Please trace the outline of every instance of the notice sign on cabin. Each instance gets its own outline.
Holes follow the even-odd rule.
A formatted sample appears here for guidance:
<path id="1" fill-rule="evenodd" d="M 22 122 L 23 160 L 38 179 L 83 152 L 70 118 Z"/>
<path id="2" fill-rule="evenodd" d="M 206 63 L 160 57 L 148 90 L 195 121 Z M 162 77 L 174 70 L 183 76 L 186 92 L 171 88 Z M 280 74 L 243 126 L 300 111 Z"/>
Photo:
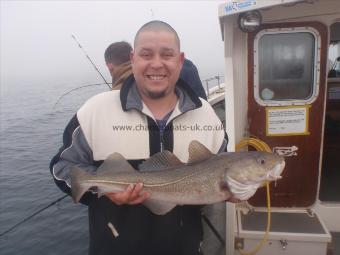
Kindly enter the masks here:
<path id="1" fill-rule="evenodd" d="M 308 125 L 309 113 L 309 106 L 291 106 L 287 107 L 266 107 L 266 136 L 281 136 L 302 135 L 309 135 Z"/>

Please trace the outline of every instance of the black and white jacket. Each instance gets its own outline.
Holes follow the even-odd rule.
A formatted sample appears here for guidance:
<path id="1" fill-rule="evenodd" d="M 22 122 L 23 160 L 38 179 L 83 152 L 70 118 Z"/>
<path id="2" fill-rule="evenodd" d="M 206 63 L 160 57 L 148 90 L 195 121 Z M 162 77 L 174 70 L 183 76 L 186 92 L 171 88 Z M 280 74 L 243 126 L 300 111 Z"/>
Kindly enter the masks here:
<path id="1" fill-rule="evenodd" d="M 164 149 L 172 152 L 183 162 L 188 161 L 188 145 L 193 140 L 198 140 L 215 154 L 224 147 L 224 131 L 221 127 L 221 122 L 208 102 L 197 97 L 187 84 L 179 80 L 176 86 L 178 101 L 176 106 L 169 118 L 162 136 L 151 112 L 141 100 L 135 84 L 134 77 L 130 76 L 125 82 L 121 90 L 105 92 L 95 96 L 88 100 L 71 120 L 64 131 L 63 144 L 58 153 L 52 160 L 50 166 L 51 172 L 59 188 L 66 193 L 71 194 L 70 179 L 70 167 L 76 165 L 93 174 L 99 165 L 113 152 L 118 152 L 124 156 L 136 170 L 143 160 Z M 202 238 L 202 229 L 200 217 L 200 208 L 196 206 L 179 206 L 164 216 L 155 215 L 142 205 L 134 206 L 117 206 L 104 196 L 99 199 L 89 191 L 82 197 L 81 202 L 88 205 L 89 211 L 90 248 L 89 254 L 190 254 L 197 254 L 199 244 Z M 112 232 L 112 225 L 119 234 L 116 238 Z"/>

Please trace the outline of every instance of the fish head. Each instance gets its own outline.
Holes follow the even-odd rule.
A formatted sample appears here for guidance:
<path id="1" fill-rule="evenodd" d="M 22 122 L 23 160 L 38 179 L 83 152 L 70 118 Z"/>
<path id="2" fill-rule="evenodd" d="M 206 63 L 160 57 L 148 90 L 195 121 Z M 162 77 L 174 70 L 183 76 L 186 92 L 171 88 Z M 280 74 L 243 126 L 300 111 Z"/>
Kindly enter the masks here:
<path id="1" fill-rule="evenodd" d="M 283 157 L 277 154 L 264 152 L 259 152 L 243 152 L 235 153 L 235 155 L 229 163 L 226 169 L 225 178 L 226 183 L 228 187 L 235 197 L 242 200 L 246 200 L 255 194 L 256 190 L 264 185 L 268 181 L 274 181 L 280 179 L 285 165 L 285 162 Z"/>
<path id="2" fill-rule="evenodd" d="M 263 152 L 259 152 L 241 152 L 238 159 L 233 162 L 230 166 L 228 175 L 238 181 L 244 184 L 263 183 L 266 181 L 273 181 L 281 178 L 281 174 L 284 168 L 285 164 L 284 158 L 278 154 Z"/>

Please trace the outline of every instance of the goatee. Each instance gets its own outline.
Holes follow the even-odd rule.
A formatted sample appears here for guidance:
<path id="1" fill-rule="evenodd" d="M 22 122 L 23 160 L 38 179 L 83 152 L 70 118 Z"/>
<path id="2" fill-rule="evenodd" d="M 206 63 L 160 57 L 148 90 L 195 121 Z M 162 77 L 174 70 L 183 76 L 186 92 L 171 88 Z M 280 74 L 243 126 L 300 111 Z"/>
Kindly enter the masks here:
<path id="1" fill-rule="evenodd" d="M 164 90 L 165 91 L 155 92 L 151 91 L 147 91 L 148 96 L 153 99 L 158 99 L 162 98 L 166 96 L 166 91 Z"/>

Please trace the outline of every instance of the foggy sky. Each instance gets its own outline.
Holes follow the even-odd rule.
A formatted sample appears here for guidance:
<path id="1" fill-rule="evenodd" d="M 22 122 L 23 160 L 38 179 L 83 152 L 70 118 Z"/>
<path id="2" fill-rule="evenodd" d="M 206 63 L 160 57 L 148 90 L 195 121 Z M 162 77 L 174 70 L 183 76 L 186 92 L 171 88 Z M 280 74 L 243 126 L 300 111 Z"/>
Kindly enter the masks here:
<path id="1" fill-rule="evenodd" d="M 223 45 L 218 18 L 218 5 L 224 1 L 102 1 L 4 1 L 0 1 L 1 16 L 0 29 L 1 86 L 2 90 L 18 84 L 29 83 L 46 83 L 46 85 L 62 83 L 66 80 L 76 85 L 102 81 L 71 36 L 74 33 L 85 50 L 109 81 L 110 77 L 105 65 L 103 55 L 104 51 L 109 44 L 116 41 L 125 40 L 132 43 L 136 31 L 145 23 L 154 19 L 163 20 L 173 26 L 178 33 L 181 40 L 181 51 L 197 65 L 202 80 L 217 75 L 223 75 L 224 70 Z"/>

